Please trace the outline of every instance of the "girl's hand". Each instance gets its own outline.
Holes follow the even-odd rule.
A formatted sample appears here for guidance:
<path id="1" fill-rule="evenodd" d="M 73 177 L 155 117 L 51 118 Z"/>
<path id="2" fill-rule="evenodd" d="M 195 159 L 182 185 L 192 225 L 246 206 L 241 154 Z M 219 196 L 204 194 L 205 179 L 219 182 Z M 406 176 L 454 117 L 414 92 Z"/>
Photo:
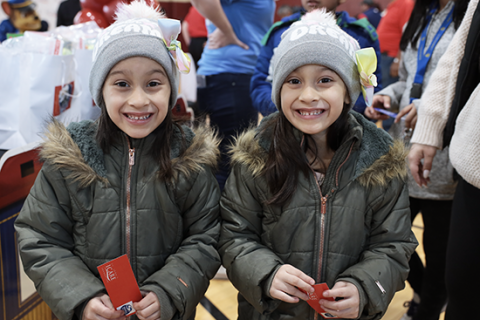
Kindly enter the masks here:
<path id="1" fill-rule="evenodd" d="M 341 318 L 347 318 L 356 319 L 359 314 L 359 293 L 357 287 L 353 284 L 348 282 L 340 281 L 335 284 L 333 288 L 323 293 L 324 297 L 343 298 L 337 301 L 332 301 L 321 299 L 319 302 L 324 310 L 333 315 L 337 316 Z"/>
<path id="2" fill-rule="evenodd" d="M 376 120 L 385 120 L 389 118 L 389 116 L 374 110 L 374 108 L 389 109 L 390 107 L 390 97 L 385 95 L 374 95 L 372 102 L 372 105 L 366 108 L 364 112 L 365 116 L 371 119 Z"/>
<path id="3" fill-rule="evenodd" d="M 160 319 L 160 304 L 158 298 L 155 293 L 151 292 L 145 293 L 147 292 L 142 292 L 143 299 L 141 301 L 133 303 L 133 307 L 136 311 L 137 317 L 142 320 L 147 320 L 145 319 L 151 320 Z"/>
<path id="4" fill-rule="evenodd" d="M 407 106 L 402 110 L 400 111 L 395 119 L 394 123 L 398 123 L 403 116 L 407 114 L 405 121 L 405 128 L 410 128 L 414 131 L 417 119 L 417 111 L 414 104 L 412 102 L 411 104 Z"/>
<path id="5" fill-rule="evenodd" d="M 289 303 L 299 303 L 299 298 L 303 300 L 308 300 L 308 295 L 297 288 L 300 288 L 307 292 L 314 292 L 314 288 L 312 286 L 316 282 L 311 278 L 298 269 L 290 265 L 283 265 L 276 273 L 269 291 L 271 297 Z"/>
<path id="6" fill-rule="evenodd" d="M 104 319 L 125 320 L 124 311 L 120 310 L 115 310 L 111 301 L 108 295 L 102 293 L 91 299 L 87 304 L 85 308 L 83 313 L 82 320 L 97 320 Z"/>
<path id="7" fill-rule="evenodd" d="M 224 33 L 219 29 L 217 28 L 214 32 L 209 35 L 208 36 L 208 48 L 211 49 L 218 49 L 226 46 L 232 44 L 237 45 L 246 50 L 250 49 L 247 45 L 238 39 L 235 33 L 233 33 L 229 36 Z"/>

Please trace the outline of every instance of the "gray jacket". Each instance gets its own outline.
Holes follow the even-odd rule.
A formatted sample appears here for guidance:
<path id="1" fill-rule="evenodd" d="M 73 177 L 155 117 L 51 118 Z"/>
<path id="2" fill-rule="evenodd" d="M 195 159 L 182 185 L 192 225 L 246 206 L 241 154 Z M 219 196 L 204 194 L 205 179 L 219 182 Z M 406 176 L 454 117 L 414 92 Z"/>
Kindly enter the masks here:
<path id="1" fill-rule="evenodd" d="M 453 178 L 453 167 L 450 161 L 448 153 L 448 147 L 443 150 L 438 150 L 434 159 L 430 176 L 431 181 L 426 188 L 420 188 L 415 182 L 410 172 L 408 174 L 408 179 L 409 193 L 411 197 L 422 199 L 441 200 L 452 200 L 455 192 L 456 184 Z M 407 48 L 402 54 L 399 72 L 400 80 L 377 93 L 380 95 L 388 95 L 391 99 L 391 106 L 392 110 L 401 110 L 410 104 L 410 92 L 417 68 L 417 64 L 418 42 L 416 48 L 412 48 L 410 43 Z M 427 66 L 422 87 L 422 92 L 424 92 L 431 76 L 436 67 L 439 60 L 446 50 L 455 33 L 454 23 L 452 22 L 436 46 L 434 51 Z M 454 3 L 451 0 L 440 13 L 434 15 L 429 26 L 425 48 L 428 48 L 431 42 Z M 389 132 L 394 138 L 403 138 L 404 134 L 404 120 L 397 124 L 393 124 Z M 420 105 L 420 98 L 413 102 L 418 112 Z M 405 142 L 409 144 L 409 138 L 407 137 Z"/>

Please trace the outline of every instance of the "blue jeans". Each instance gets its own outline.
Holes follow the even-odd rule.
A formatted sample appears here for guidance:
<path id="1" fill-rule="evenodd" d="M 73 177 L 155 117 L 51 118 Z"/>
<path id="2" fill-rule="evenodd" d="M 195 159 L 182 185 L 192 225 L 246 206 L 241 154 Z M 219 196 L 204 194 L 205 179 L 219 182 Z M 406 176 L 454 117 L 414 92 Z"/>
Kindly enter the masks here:
<path id="1" fill-rule="evenodd" d="M 206 86 L 197 90 L 197 99 L 199 111 L 209 115 L 210 119 L 210 125 L 217 129 L 222 140 L 220 146 L 221 157 L 216 177 L 222 191 L 230 170 L 230 158 L 227 153 L 228 147 L 232 142 L 234 137 L 246 129 L 251 125 L 256 125 L 258 121 L 258 113 L 252 104 L 250 96 L 250 74 L 223 73 L 206 77 Z"/>

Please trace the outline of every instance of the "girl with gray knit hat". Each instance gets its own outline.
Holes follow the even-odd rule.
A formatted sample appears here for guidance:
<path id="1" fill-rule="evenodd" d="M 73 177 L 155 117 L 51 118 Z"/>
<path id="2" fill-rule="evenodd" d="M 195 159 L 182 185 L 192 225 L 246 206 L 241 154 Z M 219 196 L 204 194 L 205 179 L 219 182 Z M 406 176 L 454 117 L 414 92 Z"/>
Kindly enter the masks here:
<path id="1" fill-rule="evenodd" d="M 239 319 L 319 319 L 319 314 L 325 318 L 360 319 L 381 319 L 396 291 L 403 289 L 408 270 L 408 260 L 417 245 L 410 224 L 405 162 L 406 151 L 402 142 L 394 141 L 382 130 L 350 109 L 362 91 L 368 104 L 371 100 L 375 80 L 376 58 L 372 48 L 360 50 L 357 42 L 338 27 L 333 15 L 320 10 L 306 15 L 285 32 L 272 60 L 273 66 L 272 98 L 279 111 L 263 120 L 259 127 L 241 134 L 232 148 L 232 171 L 228 179 L 220 202 L 222 222 L 219 250 L 229 278 L 239 291 Z M 330 288 L 320 293 L 318 288 L 326 284 Z"/>
<path id="2" fill-rule="evenodd" d="M 122 255 L 127 255 L 142 294 L 138 301 L 131 301 L 127 310 L 137 310 L 132 319 L 193 319 L 196 307 L 220 265 L 220 259 L 216 247 L 220 226 L 218 214 L 219 188 L 212 171 L 218 158 L 218 142 L 211 130 L 201 129 L 195 132 L 173 121 L 171 109 L 176 103 L 180 71 L 188 71 L 188 63 L 176 38 L 180 29 L 180 21 L 165 18 L 142 0 L 120 5 L 117 11 L 117 21 L 99 35 L 94 52 L 94 62 L 90 77 L 90 92 L 103 113 L 97 122 L 85 121 L 72 124 L 67 128 L 56 122 L 50 125 L 40 154 L 45 163 L 16 221 L 19 248 L 26 274 L 33 280 L 40 295 L 59 319 L 126 319 L 127 313 L 121 310 L 122 306 L 113 306 L 96 267 Z"/>

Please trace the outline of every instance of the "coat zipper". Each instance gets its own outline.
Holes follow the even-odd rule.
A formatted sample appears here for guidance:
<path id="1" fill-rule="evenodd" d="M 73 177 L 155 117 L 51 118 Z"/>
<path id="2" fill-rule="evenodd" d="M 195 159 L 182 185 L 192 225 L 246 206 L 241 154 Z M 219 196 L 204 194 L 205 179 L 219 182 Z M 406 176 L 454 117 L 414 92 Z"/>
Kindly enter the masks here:
<path id="1" fill-rule="evenodd" d="M 132 168 L 135 163 L 135 148 L 131 149 L 130 146 L 130 142 L 127 137 L 128 146 L 129 150 L 129 168 L 126 185 L 126 213 L 125 215 L 126 219 L 126 223 L 125 227 L 126 229 L 125 235 L 126 233 L 126 253 L 130 262 L 131 254 L 131 178 Z"/>
<path id="2" fill-rule="evenodd" d="M 316 178 L 315 180 L 320 194 L 321 200 L 321 220 L 320 239 L 319 260 L 317 272 L 317 283 L 321 282 L 321 270 L 323 262 L 324 243 L 325 231 L 325 220 L 328 195 L 324 197 L 321 191 L 321 188 Z M 352 144 L 346 158 L 338 168 L 336 174 L 336 186 L 338 189 L 338 175 L 341 168 L 345 164 L 349 157 L 353 148 L 354 144 L 353 142 Z M 314 320 L 318 320 L 318 313 L 315 311 Z M 315 178 L 315 173 L 312 168 L 312 172 Z M 332 194 L 334 191 L 332 189 Z"/>

